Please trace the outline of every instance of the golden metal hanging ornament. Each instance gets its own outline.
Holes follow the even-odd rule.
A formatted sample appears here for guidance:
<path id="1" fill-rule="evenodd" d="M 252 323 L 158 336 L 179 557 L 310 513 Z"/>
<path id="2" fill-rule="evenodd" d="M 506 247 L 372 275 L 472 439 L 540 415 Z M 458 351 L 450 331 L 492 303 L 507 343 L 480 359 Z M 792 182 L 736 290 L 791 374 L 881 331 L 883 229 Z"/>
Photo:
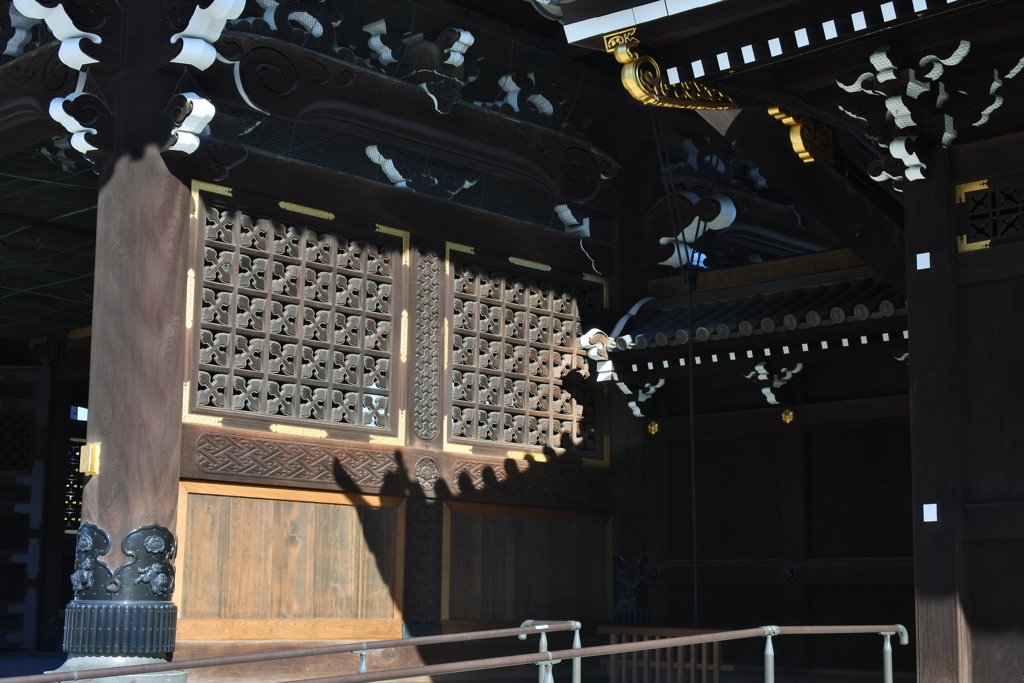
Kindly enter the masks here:
<path id="1" fill-rule="evenodd" d="M 622 83 L 631 96 L 643 103 L 654 106 L 695 110 L 721 110 L 738 108 L 736 101 L 721 91 L 695 81 L 689 81 L 671 84 L 654 59 L 646 55 L 639 55 L 631 49 L 639 45 L 635 27 L 604 36 L 605 49 L 614 55 L 617 61 L 623 65 L 621 76 Z"/>

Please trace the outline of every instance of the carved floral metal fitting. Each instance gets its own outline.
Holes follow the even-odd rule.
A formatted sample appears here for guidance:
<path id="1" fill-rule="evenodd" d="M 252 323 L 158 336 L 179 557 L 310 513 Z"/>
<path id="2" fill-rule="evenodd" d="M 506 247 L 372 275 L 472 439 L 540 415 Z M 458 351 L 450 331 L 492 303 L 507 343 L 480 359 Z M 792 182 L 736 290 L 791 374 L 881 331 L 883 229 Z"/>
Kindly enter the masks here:
<path id="1" fill-rule="evenodd" d="M 168 529 L 156 524 L 138 527 L 124 536 L 121 545 L 122 552 L 131 559 L 113 570 L 99 558 L 109 552 L 111 541 L 107 532 L 96 524 L 86 523 L 80 528 L 76 545 L 75 571 L 70 575 L 76 601 L 91 600 L 142 601 L 169 600 L 174 588 L 174 568 L 171 562 L 176 550 L 176 542 L 173 535 Z"/>

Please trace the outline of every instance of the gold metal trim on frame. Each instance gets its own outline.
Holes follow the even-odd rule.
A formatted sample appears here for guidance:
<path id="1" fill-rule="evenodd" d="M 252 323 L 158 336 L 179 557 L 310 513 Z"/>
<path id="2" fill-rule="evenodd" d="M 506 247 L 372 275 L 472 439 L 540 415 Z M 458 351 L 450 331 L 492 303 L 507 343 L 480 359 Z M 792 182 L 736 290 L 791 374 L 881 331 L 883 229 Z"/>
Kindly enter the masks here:
<path id="1" fill-rule="evenodd" d="M 695 110 L 724 110 L 738 108 L 735 100 L 719 90 L 695 81 L 687 81 L 671 84 L 655 60 L 651 56 L 637 54 L 632 48 L 640 45 L 636 35 L 636 27 L 627 29 L 604 36 L 605 49 L 614 55 L 615 59 L 622 64 L 621 79 L 626 91 L 639 102 L 654 106 Z"/>
<path id="2" fill-rule="evenodd" d="M 195 301 L 195 293 L 196 279 L 195 270 L 191 268 L 187 272 L 186 276 L 185 327 L 187 330 L 191 330 L 193 326 L 194 309 Z"/>
<path id="3" fill-rule="evenodd" d="M 552 267 L 549 265 L 525 259 L 509 256 L 508 261 L 513 264 L 533 269 L 547 272 L 552 270 Z"/>
<path id="4" fill-rule="evenodd" d="M 401 316 L 400 349 L 400 360 L 402 364 L 406 364 L 408 360 L 408 354 L 409 322 L 408 310 L 403 310 Z"/>
<path id="5" fill-rule="evenodd" d="M 407 421 L 405 409 L 400 409 L 399 414 L 398 437 L 388 437 L 373 435 L 370 436 L 370 443 L 375 444 L 389 445 L 402 447 L 406 445 L 406 423 Z"/>
<path id="6" fill-rule="evenodd" d="M 198 180 L 192 180 L 192 190 L 195 192 L 204 191 L 229 197 L 233 197 L 233 188 Z"/>
<path id="7" fill-rule="evenodd" d="M 984 189 L 988 189 L 989 179 L 984 179 L 982 180 L 974 181 L 957 185 L 955 186 L 956 200 L 956 204 L 965 203 L 967 193 Z"/>
<path id="8" fill-rule="evenodd" d="M 307 215 L 327 220 L 334 220 L 336 216 L 334 213 L 328 211 L 294 203 L 285 201 L 280 201 L 278 205 L 282 209 L 296 213 Z"/>
<path id="9" fill-rule="evenodd" d="M 269 426 L 270 431 L 277 434 L 281 434 L 311 438 L 318 438 L 322 439 L 327 438 L 328 434 L 325 430 L 294 426 L 274 423 Z"/>
<path id="10" fill-rule="evenodd" d="M 411 254 L 410 237 L 411 233 L 409 231 L 378 224 L 376 224 L 376 231 L 380 233 L 396 236 L 402 239 L 403 248 L 402 265 L 409 266 L 411 262 Z"/>
<path id="11" fill-rule="evenodd" d="M 445 272 L 446 276 L 450 275 L 450 270 L 451 252 L 455 251 L 463 253 L 467 253 L 471 255 L 475 255 L 475 248 L 473 247 L 453 242 L 446 242 L 445 261 Z"/>
<path id="12" fill-rule="evenodd" d="M 990 240 L 986 240 L 972 243 L 968 243 L 967 240 L 966 235 L 957 235 L 957 252 L 961 253 L 974 251 L 990 247 Z"/>

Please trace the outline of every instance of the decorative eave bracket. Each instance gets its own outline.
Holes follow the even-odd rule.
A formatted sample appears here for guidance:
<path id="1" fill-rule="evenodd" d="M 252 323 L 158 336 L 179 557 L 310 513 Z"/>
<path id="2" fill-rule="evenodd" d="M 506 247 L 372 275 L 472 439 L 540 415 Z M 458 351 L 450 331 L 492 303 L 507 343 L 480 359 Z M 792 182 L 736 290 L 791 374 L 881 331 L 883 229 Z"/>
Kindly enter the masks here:
<path id="1" fill-rule="evenodd" d="M 631 49 L 639 45 L 634 27 L 603 36 L 606 51 L 613 54 L 618 62 L 623 64 L 621 75 L 622 83 L 631 96 L 645 104 L 654 106 L 695 110 L 724 110 L 738 108 L 737 102 L 731 97 L 702 83 L 691 81 L 671 83 L 667 75 L 663 73 L 654 59 L 646 55 L 639 55 Z"/>

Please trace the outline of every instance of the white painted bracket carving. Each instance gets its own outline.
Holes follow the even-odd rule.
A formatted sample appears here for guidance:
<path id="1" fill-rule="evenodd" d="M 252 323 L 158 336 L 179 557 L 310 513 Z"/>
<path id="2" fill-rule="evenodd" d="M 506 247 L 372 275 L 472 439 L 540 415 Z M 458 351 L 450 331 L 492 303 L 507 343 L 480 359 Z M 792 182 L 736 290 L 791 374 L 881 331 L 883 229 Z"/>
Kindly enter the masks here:
<path id="1" fill-rule="evenodd" d="M 169 151 L 176 151 L 191 154 L 197 150 L 200 144 L 199 135 L 203 133 L 216 114 L 215 106 L 211 102 L 192 92 L 182 94 L 191 106 L 191 114 L 178 126 L 172 132 L 173 144 L 169 147 Z"/>
<path id="2" fill-rule="evenodd" d="M 681 268 L 680 252 L 685 252 L 688 263 L 692 259 L 694 252 L 692 246 L 697 239 L 707 231 L 714 231 L 721 230 L 730 226 L 735 222 L 738 212 L 734 202 L 728 196 L 717 194 L 711 197 L 720 207 L 716 216 L 706 223 L 701 220 L 700 216 L 696 217 L 676 237 L 664 237 L 659 240 L 660 244 L 665 245 L 672 244 L 677 245 L 673 252 L 672 256 L 659 264 L 665 266 Z M 702 201 L 696 194 L 688 192 L 680 193 L 685 197 L 695 206 Z"/>
<path id="3" fill-rule="evenodd" d="M 60 3 L 52 8 L 42 6 L 35 0 L 14 0 L 14 5 L 19 13 L 25 17 L 44 21 L 53 34 L 61 43 L 58 54 L 61 61 L 69 67 L 75 70 L 80 70 L 87 65 L 98 61 L 83 52 L 80 44 L 83 39 L 95 43 L 101 42 L 100 36 L 79 30 L 74 24 Z"/>
<path id="4" fill-rule="evenodd" d="M 475 39 L 472 33 L 463 29 L 451 29 L 458 34 L 458 37 L 452 46 L 444 51 L 448 56 L 444 63 L 457 67 L 462 65 L 465 60 L 465 52 L 474 44 Z"/>
<path id="5" fill-rule="evenodd" d="M 389 46 L 383 43 L 381 36 L 387 34 L 387 28 L 385 19 L 362 26 L 362 30 L 370 35 L 367 44 L 377 57 L 377 61 L 384 67 L 397 62 Z"/>
<path id="6" fill-rule="evenodd" d="M 589 217 L 584 217 L 582 222 L 575 217 L 567 204 L 560 204 L 555 206 L 555 212 L 564 227 L 566 233 L 577 235 L 581 237 L 591 237 L 590 228 Z"/>
<path id="7" fill-rule="evenodd" d="M 171 44 L 182 41 L 182 50 L 171 62 L 194 66 L 200 70 L 208 69 L 217 58 L 217 53 L 212 44 L 218 40 L 227 22 L 240 16 L 245 7 L 245 0 L 214 0 L 207 9 L 196 8 L 185 30 L 171 37 Z"/>
<path id="8" fill-rule="evenodd" d="M 32 28 L 41 22 L 39 19 L 24 16 L 13 3 L 8 6 L 9 19 L 14 32 L 4 48 L 3 54 L 9 56 L 16 57 L 23 54 L 25 45 L 32 39 Z"/>
<path id="9" fill-rule="evenodd" d="M 639 404 L 645 402 L 653 396 L 659 388 L 665 385 L 665 379 L 662 378 L 655 384 L 646 383 L 643 389 L 637 392 L 637 398 L 633 401 L 627 402 L 635 417 L 645 417 L 639 405 Z"/>
<path id="10" fill-rule="evenodd" d="M 64 111 L 63 105 L 64 101 L 73 101 L 78 97 L 84 95 L 83 91 L 75 91 L 65 98 L 55 98 L 51 100 L 48 112 L 50 117 L 62 125 L 71 135 L 71 147 L 83 154 L 98 149 L 85 140 L 86 134 L 96 134 L 96 130 L 82 125 L 75 119 Z"/>

